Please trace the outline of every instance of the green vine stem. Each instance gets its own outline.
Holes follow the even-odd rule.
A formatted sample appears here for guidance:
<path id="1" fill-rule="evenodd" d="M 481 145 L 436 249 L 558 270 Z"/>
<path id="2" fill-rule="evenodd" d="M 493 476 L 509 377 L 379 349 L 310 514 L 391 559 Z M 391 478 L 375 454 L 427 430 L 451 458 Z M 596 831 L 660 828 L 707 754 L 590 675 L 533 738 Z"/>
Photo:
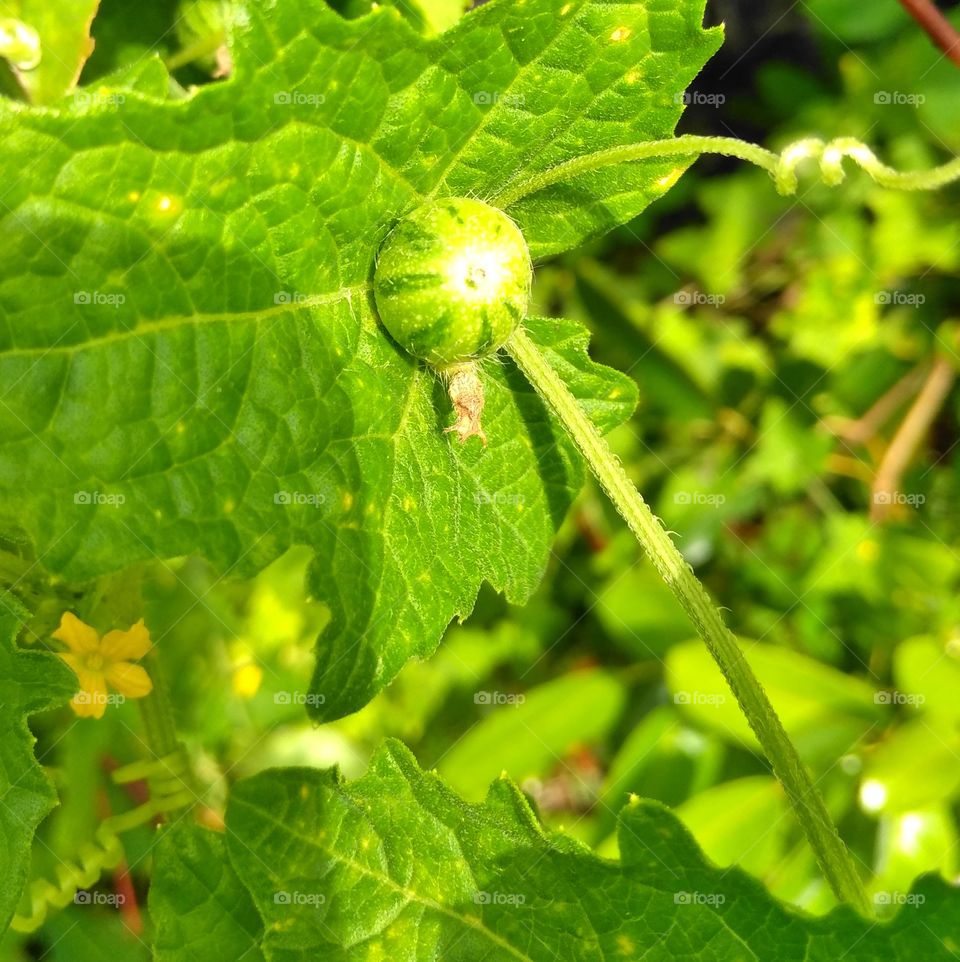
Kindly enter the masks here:
<path id="1" fill-rule="evenodd" d="M 579 175 L 624 163 L 648 159 L 670 157 L 695 158 L 702 154 L 711 153 L 734 157 L 750 162 L 768 171 L 773 178 L 778 192 L 785 195 L 795 194 L 798 187 L 797 166 L 807 159 L 818 161 L 823 182 L 831 186 L 839 185 L 845 177 L 843 162 L 848 157 L 881 186 L 905 190 L 933 190 L 960 179 L 960 157 L 928 170 L 903 172 L 883 164 L 866 144 L 848 137 L 825 141 L 818 138 L 808 138 L 791 143 L 780 154 L 735 138 L 685 135 L 665 140 L 650 141 L 607 149 L 583 155 L 506 187 L 490 200 L 490 204 L 506 209 L 521 199 L 546 187 L 567 181 Z"/>
<path id="2" fill-rule="evenodd" d="M 720 668 L 783 787 L 829 884 L 838 898 L 870 916 L 871 908 L 852 858 L 840 838 L 820 796 L 756 676 L 752 672 L 733 634 L 726 626 L 711 599 L 660 522 L 651 511 L 596 428 L 585 415 L 559 375 L 550 366 L 531 339 L 520 329 L 508 340 L 506 348 L 524 375 L 561 421 L 617 509 L 644 548 L 659 573 L 691 619 Z"/>

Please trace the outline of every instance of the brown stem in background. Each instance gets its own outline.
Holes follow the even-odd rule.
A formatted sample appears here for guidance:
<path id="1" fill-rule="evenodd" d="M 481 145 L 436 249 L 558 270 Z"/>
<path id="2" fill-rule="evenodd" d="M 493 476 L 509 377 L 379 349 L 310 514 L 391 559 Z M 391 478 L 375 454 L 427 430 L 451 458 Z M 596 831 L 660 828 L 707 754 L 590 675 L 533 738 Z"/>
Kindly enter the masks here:
<path id="1" fill-rule="evenodd" d="M 930 362 L 924 361 L 914 367 L 890 388 L 858 419 L 850 419 L 837 417 L 825 418 L 824 423 L 829 431 L 851 444 L 866 445 L 875 438 L 884 425 L 896 412 L 902 406 L 918 392 L 929 374 Z"/>
<path id="2" fill-rule="evenodd" d="M 934 4 L 931 0 L 900 0 L 901 4 L 953 63 L 960 67 L 960 34 L 945 16 Z"/>
<path id="3" fill-rule="evenodd" d="M 113 874 L 115 892 L 119 897 L 119 908 L 126 928 L 136 936 L 142 935 L 143 929 L 143 921 L 132 877 L 125 859 L 118 865 Z"/>
<path id="4" fill-rule="evenodd" d="M 880 463 L 872 488 L 871 519 L 878 522 L 884 521 L 900 507 L 898 495 L 901 479 L 919 444 L 939 412 L 954 382 L 956 374 L 953 365 L 942 356 L 937 356 L 923 387 L 898 428 Z"/>

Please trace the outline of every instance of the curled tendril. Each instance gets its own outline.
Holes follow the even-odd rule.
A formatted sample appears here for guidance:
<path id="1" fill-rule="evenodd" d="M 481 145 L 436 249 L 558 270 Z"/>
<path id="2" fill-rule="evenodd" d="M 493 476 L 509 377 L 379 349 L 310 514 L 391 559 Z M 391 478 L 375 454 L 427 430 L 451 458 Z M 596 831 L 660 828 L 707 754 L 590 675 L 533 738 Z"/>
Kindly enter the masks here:
<path id="1" fill-rule="evenodd" d="M 837 186 L 844 180 L 846 173 L 842 162 L 849 157 L 877 183 L 885 187 L 906 190 L 929 190 L 938 188 L 960 177 L 960 158 L 932 170 L 901 172 L 881 162 L 867 145 L 853 138 L 844 137 L 826 141 L 816 138 L 809 138 L 793 142 L 778 155 L 771 154 L 777 160 L 772 172 L 778 193 L 792 196 L 798 189 L 797 167 L 804 159 L 818 160 L 822 182 L 829 186 Z"/>
<path id="2" fill-rule="evenodd" d="M 544 188 L 569 181 L 577 176 L 625 163 L 659 158 L 676 157 L 692 162 L 701 154 L 711 153 L 740 158 L 765 169 L 773 178 L 778 192 L 785 195 L 795 194 L 798 188 L 797 167 L 803 160 L 818 160 L 822 182 L 834 187 L 845 179 L 844 158 L 850 158 L 877 183 L 885 187 L 904 190 L 934 190 L 960 179 L 960 158 L 956 158 L 938 167 L 919 171 L 899 171 L 881 162 L 867 145 L 853 138 L 843 137 L 827 141 L 817 138 L 806 138 L 790 144 L 779 154 L 757 145 L 733 138 L 685 135 L 665 140 L 645 142 L 607 149 L 578 157 L 524 179 L 507 184 L 489 203 L 504 209 Z M 674 181 L 676 176 L 667 176 L 659 183 L 665 191 Z"/>
<path id="3" fill-rule="evenodd" d="M 95 885 L 105 872 L 117 867 L 125 856 L 120 834 L 151 821 L 158 816 L 187 807 L 195 798 L 186 784 L 187 763 L 183 752 L 179 750 L 161 759 L 137 762 L 118 769 L 112 775 L 118 785 L 146 778 L 150 792 L 150 800 L 130 811 L 109 817 L 100 823 L 92 840 L 80 847 L 74 862 L 63 862 L 56 870 L 56 882 L 41 878 L 30 881 L 24 900 L 27 907 L 24 913 L 14 916 L 11 926 L 14 930 L 25 933 L 36 931 L 44 922 L 51 909 L 60 909 L 74 901 L 79 890 Z"/>

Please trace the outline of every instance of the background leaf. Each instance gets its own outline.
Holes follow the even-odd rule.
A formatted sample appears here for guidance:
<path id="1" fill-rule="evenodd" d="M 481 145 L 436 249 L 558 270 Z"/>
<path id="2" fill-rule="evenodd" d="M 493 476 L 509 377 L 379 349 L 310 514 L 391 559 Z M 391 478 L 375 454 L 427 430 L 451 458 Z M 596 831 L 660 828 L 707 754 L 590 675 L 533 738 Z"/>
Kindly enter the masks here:
<path id="1" fill-rule="evenodd" d="M 764 688 L 791 738 L 805 759 L 834 758 L 879 725 L 883 713 L 868 684 L 797 653 L 766 645 L 744 645 L 744 654 Z M 703 724 L 751 747 L 758 744 L 715 663 L 698 640 L 674 647 L 666 658 L 668 681 L 676 703 Z"/>
<path id="2" fill-rule="evenodd" d="M 441 760 L 437 770 L 459 794 L 471 801 L 482 799 L 491 781 L 502 773 L 519 782 L 528 776 L 543 773 L 575 746 L 599 742 L 615 725 L 623 709 L 626 695 L 624 685 L 610 674 L 598 671 L 583 671 L 570 674 L 534 688 L 519 696 L 506 692 L 477 691 L 474 698 L 495 706 L 494 710 L 470 730 Z"/>

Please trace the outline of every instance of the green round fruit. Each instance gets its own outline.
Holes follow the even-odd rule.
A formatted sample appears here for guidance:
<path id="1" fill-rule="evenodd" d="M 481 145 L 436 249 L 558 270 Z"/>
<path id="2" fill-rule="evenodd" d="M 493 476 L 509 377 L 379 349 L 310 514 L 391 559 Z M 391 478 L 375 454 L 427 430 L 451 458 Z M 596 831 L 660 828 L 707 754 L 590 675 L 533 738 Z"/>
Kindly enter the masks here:
<path id="1" fill-rule="evenodd" d="M 374 281 L 374 294 L 380 319 L 393 338 L 409 353 L 440 369 L 487 356 L 501 347 L 520 324 L 528 308 L 532 278 L 532 268 L 528 248 L 520 230 L 504 212 L 475 199 L 451 198 L 425 204 L 401 220 L 388 236 L 379 254 Z"/>

